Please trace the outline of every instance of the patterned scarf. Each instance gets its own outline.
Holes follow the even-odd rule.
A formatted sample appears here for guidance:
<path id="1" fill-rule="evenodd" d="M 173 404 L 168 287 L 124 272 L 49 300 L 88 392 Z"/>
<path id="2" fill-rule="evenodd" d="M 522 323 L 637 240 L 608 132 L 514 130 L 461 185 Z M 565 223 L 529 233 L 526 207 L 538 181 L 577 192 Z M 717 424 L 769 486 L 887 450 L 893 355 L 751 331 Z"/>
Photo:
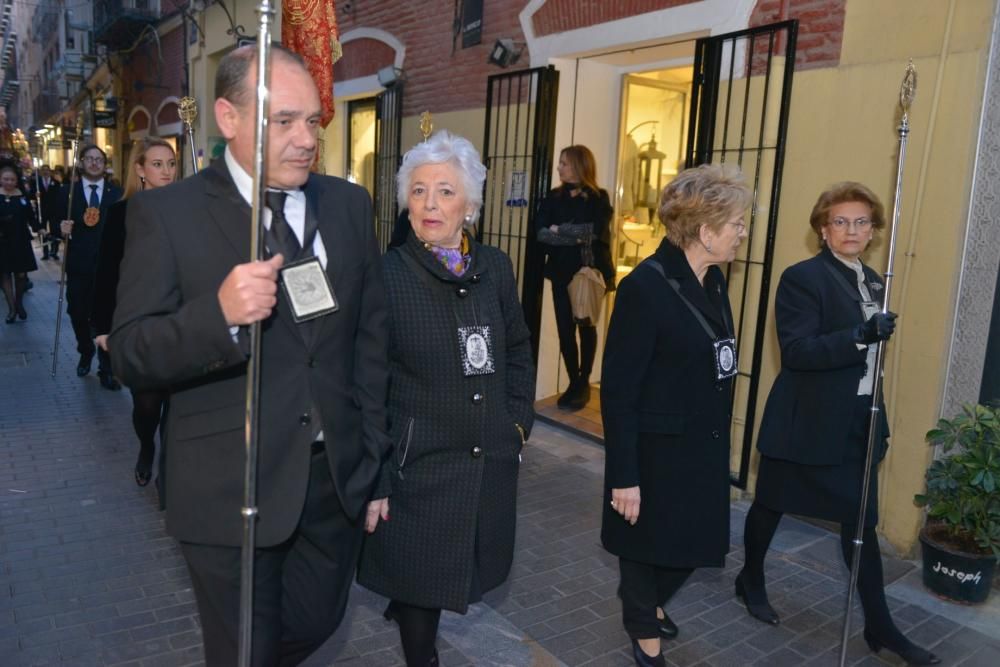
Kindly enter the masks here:
<path id="1" fill-rule="evenodd" d="M 467 269 L 471 260 L 470 249 L 468 237 L 463 234 L 460 248 L 445 248 L 433 245 L 429 243 L 424 243 L 424 247 L 431 252 L 445 267 L 449 272 L 458 277 L 463 276 Z"/>

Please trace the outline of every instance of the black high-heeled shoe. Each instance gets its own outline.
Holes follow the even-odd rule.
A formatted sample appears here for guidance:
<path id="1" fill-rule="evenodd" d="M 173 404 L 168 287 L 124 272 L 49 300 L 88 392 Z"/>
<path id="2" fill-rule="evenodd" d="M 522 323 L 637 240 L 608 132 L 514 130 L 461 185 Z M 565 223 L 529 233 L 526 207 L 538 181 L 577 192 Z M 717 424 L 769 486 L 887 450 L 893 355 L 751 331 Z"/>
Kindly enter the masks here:
<path id="1" fill-rule="evenodd" d="M 661 652 L 655 656 L 647 655 L 642 649 L 636 639 L 632 639 L 633 656 L 635 660 L 637 667 L 666 667 L 665 659 Z"/>
<path id="2" fill-rule="evenodd" d="M 663 610 L 664 618 L 657 618 L 658 624 L 658 632 L 661 638 L 668 639 L 673 639 L 677 637 L 679 633 L 679 630 L 677 626 Z"/>
<path id="3" fill-rule="evenodd" d="M 907 662 L 908 665 L 933 665 L 941 663 L 941 659 L 933 653 L 914 644 L 901 635 L 900 636 L 906 645 L 892 646 L 878 638 L 866 627 L 863 634 L 864 639 L 873 653 L 878 653 L 883 647 L 894 653 Z"/>
<path id="4" fill-rule="evenodd" d="M 384 619 L 391 622 L 394 621 L 398 623 L 398 616 L 396 608 L 393 602 L 391 600 L 385 609 L 382 614 Z"/>
<path id="5" fill-rule="evenodd" d="M 12 311 L 7 315 L 5 319 L 5 323 L 7 324 L 11 324 L 15 322 L 16 320 L 16 312 Z"/>
<path id="6" fill-rule="evenodd" d="M 18 317 L 22 320 L 27 320 L 27 313 L 23 306 L 24 305 L 18 305 L 16 309 L 16 313 Z"/>
<path id="7" fill-rule="evenodd" d="M 753 617 L 765 623 L 772 625 L 778 625 L 780 621 L 778 615 L 770 605 L 764 591 L 763 593 L 763 602 L 752 602 L 748 596 L 745 585 L 743 581 L 743 571 L 737 577 L 735 583 L 735 594 L 745 605 L 749 614 Z"/>

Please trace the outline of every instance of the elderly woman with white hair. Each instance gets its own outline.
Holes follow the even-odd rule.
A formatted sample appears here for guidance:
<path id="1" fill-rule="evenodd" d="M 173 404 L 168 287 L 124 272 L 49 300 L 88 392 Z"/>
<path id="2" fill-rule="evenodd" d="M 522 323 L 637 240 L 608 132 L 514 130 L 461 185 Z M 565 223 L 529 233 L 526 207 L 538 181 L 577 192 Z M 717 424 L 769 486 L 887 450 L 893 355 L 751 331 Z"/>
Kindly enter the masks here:
<path id="1" fill-rule="evenodd" d="M 394 445 L 367 515 L 368 536 L 360 559 L 358 582 L 391 600 L 384 617 L 397 622 L 408 667 L 437 665 L 436 634 L 442 608 L 465 614 L 467 607 L 507 579 L 513 557 L 517 482 L 521 450 L 533 423 L 534 373 L 529 336 L 517 295 L 516 281 L 509 258 L 496 248 L 480 245 L 470 231 L 479 214 L 486 171 L 475 148 L 465 139 L 442 130 L 405 154 L 397 179 L 400 206 L 408 209 L 412 233 L 401 247 L 391 249 L 384 258 L 384 275 L 390 313 L 390 431 Z"/>

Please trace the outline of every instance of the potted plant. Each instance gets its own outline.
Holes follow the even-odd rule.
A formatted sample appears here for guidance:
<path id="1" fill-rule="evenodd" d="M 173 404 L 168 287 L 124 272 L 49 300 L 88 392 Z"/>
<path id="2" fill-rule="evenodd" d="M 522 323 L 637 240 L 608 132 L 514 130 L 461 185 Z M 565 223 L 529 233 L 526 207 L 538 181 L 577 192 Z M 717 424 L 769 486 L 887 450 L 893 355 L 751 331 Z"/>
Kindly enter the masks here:
<path id="1" fill-rule="evenodd" d="M 983 603 L 989 594 L 1000 551 L 1000 408 L 977 405 L 965 407 L 955 418 L 939 420 L 937 427 L 926 434 L 926 441 L 933 446 L 941 445 L 943 455 L 931 463 L 926 474 L 926 493 L 915 495 L 916 504 L 927 508 L 928 520 L 920 535 L 923 555 L 923 582 L 930 590 L 943 597 L 965 603 Z"/>

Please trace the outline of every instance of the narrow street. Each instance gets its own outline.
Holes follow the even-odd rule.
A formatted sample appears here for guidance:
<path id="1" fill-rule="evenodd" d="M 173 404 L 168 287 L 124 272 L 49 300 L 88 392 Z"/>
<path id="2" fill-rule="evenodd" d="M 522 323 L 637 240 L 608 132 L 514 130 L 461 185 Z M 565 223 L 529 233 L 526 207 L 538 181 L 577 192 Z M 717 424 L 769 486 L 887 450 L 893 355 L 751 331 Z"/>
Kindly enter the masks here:
<path id="1" fill-rule="evenodd" d="M 42 261 L 26 301 L 28 319 L 0 330 L 0 665 L 67 665 L 179 666 L 201 664 L 200 627 L 185 565 L 173 540 L 166 535 L 154 487 L 138 488 L 131 477 L 137 447 L 131 430 L 129 393 L 102 390 L 94 374 L 80 380 L 74 375 L 77 358 L 68 319 L 64 318 L 57 377 L 49 375 L 56 309 L 58 265 Z M 520 486 L 518 545 L 511 580 L 464 616 L 444 614 L 439 643 L 442 665 L 611 665 L 624 667 L 633 663 L 616 596 L 617 562 L 600 547 L 599 532 L 603 453 L 597 446 L 540 424 L 525 451 Z M 824 530 L 789 518 L 783 522 L 768 563 L 771 602 L 782 617 L 781 626 L 765 626 L 749 617 L 733 595 L 733 582 L 742 560 L 742 526 L 747 503 L 739 502 L 731 510 L 732 549 L 725 568 L 698 571 L 667 609 L 680 628 L 680 638 L 664 644 L 668 665 L 836 665 L 847 574 L 840 559 L 837 537 Z M 1000 663 L 1000 602 L 972 610 L 939 602 L 920 587 L 917 563 L 886 559 L 890 603 L 901 629 L 914 641 L 933 649 L 947 665 L 994 667 Z M 381 618 L 384 600 L 356 586 L 342 627 L 307 665 L 403 665 L 396 627 Z M 886 651 L 873 656 L 861 640 L 862 621 L 857 613 L 850 649 L 850 665 L 897 664 Z"/>

